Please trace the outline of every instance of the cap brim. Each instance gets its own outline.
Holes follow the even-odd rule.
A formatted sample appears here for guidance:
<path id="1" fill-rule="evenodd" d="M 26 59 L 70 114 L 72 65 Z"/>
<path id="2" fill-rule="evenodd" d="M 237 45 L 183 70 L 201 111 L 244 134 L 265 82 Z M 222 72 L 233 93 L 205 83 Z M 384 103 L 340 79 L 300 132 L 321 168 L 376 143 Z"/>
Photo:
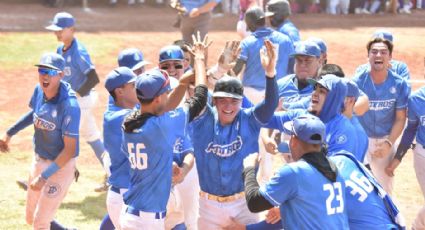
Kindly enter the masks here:
<path id="1" fill-rule="evenodd" d="M 318 84 L 322 87 L 328 90 L 329 92 L 330 90 L 330 89 L 324 85 L 320 83 L 321 82 L 317 80 L 312 78 L 308 78 L 307 81 L 309 84 L 315 86 L 317 84 Z"/>
<path id="2" fill-rule="evenodd" d="M 293 130 L 293 121 L 288 121 L 284 123 L 283 126 L 283 131 L 288 135 L 296 135 Z"/>
<path id="3" fill-rule="evenodd" d="M 182 61 L 185 59 L 166 59 L 168 60 L 163 60 L 158 63 L 162 63 L 168 61 Z"/>
<path id="4" fill-rule="evenodd" d="M 150 62 L 146 61 L 142 61 L 138 63 L 131 68 L 132 71 L 133 69 L 133 71 L 142 67 L 146 65 L 151 64 Z"/>
<path id="5" fill-rule="evenodd" d="M 50 69 L 58 70 L 59 71 L 63 71 L 58 68 L 54 66 L 45 64 L 37 64 L 34 66 L 38 67 L 42 67 Z"/>
<path id="6" fill-rule="evenodd" d="M 306 56 L 319 58 L 321 56 L 311 55 L 313 54 L 298 53 L 294 53 L 290 55 L 291 57 L 300 56 Z"/>
<path id="7" fill-rule="evenodd" d="M 229 98 L 242 99 L 243 97 L 241 95 L 235 94 L 224 92 L 214 92 L 213 95 L 213 97 L 225 97 Z"/>
<path id="8" fill-rule="evenodd" d="M 46 27 L 45 28 L 45 29 L 53 31 L 60 31 L 64 29 L 60 27 L 53 24 L 51 25 L 50 25 Z"/>
<path id="9" fill-rule="evenodd" d="M 276 14 L 273 12 L 268 11 L 270 12 L 265 12 L 265 17 L 270 17 Z"/>

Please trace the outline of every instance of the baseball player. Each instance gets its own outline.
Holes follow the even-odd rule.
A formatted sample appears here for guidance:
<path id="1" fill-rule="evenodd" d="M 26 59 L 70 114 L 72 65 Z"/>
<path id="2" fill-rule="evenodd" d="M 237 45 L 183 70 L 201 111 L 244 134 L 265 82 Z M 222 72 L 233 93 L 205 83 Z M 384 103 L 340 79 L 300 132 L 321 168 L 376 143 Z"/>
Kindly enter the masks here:
<path id="1" fill-rule="evenodd" d="M 108 107 L 104 114 L 103 129 L 103 137 L 105 141 L 105 147 L 109 154 L 111 159 L 110 174 L 108 181 L 110 185 L 106 201 L 108 213 L 115 228 L 120 230 L 119 219 L 123 204 L 123 195 L 128 189 L 130 182 L 130 164 L 126 157 L 121 151 L 122 136 L 121 126 L 125 116 L 131 112 L 138 102 L 135 91 L 134 84 L 136 76 L 132 70 L 126 67 L 118 67 L 109 73 L 106 78 L 105 87 L 113 99 L 114 103 L 113 105 Z"/>
<path id="2" fill-rule="evenodd" d="M 251 33 L 247 28 L 247 26 L 245 20 L 244 21 L 246 11 L 251 7 L 257 5 L 257 1 L 251 0 L 239 0 L 240 8 L 239 20 L 238 21 L 236 26 L 236 30 L 239 35 L 241 39 L 243 39 L 250 35 Z"/>
<path id="3" fill-rule="evenodd" d="M 242 159 L 250 153 L 258 151 L 258 136 L 261 125 L 265 124 L 270 119 L 277 104 L 277 97 L 275 75 L 275 68 L 277 56 L 275 48 L 270 41 L 266 40 L 265 44 L 268 54 L 262 53 L 262 62 L 267 75 L 265 101 L 251 108 L 241 109 L 241 104 L 243 96 L 243 87 L 241 81 L 233 77 L 224 77 L 216 82 L 213 94 L 214 107 L 208 105 L 203 114 L 194 120 L 191 125 L 193 130 L 192 138 L 201 191 L 199 202 L 199 210 L 198 229 L 215 229 L 219 228 L 233 217 L 246 224 L 256 222 L 257 216 L 248 211 L 243 194 L 243 181 L 241 177 L 242 169 Z"/>
<path id="4" fill-rule="evenodd" d="M 259 187 L 255 177 L 255 166 L 258 160 L 258 153 L 250 154 L 243 162 L 245 187 L 245 195 L 249 209 L 253 212 L 258 212 L 270 209 L 274 206 L 279 206 L 282 219 L 282 224 L 284 229 L 349 229 L 346 211 L 346 191 L 343 178 L 332 162 L 325 157 L 325 153 L 321 149 L 322 145 L 325 141 L 325 131 L 326 127 L 320 119 L 312 115 L 304 115 L 284 124 L 287 133 L 291 134 L 290 144 L 289 145 L 295 162 L 282 166 L 273 178 L 266 185 Z"/>
<path id="5" fill-rule="evenodd" d="M 172 189 L 172 197 L 176 200 L 173 211 L 180 213 L 184 213 L 184 223 L 188 229 L 197 229 L 199 190 L 200 192 L 196 167 L 193 168 L 194 163 L 193 152 L 193 147 L 189 135 L 177 137 L 174 147 L 174 153 L 179 160 L 176 169 L 179 173 L 175 178 L 175 185 Z M 170 78 L 180 79 L 184 72 L 184 59 L 185 59 L 183 50 L 179 46 L 173 45 L 166 46 L 161 49 L 159 55 L 159 68 L 166 71 L 169 74 Z M 168 215 L 166 219 L 166 228 L 168 224 L 172 226 L 178 224 L 179 218 Z M 184 106 L 184 100 L 179 105 Z M 168 208 L 168 213 L 170 213 L 170 208 Z M 178 203 L 182 203 L 182 205 L 178 205 Z M 181 207 L 181 210 L 177 210 Z"/>
<path id="6" fill-rule="evenodd" d="M 39 64 L 37 64 L 39 76 L 39 84 L 36 86 L 29 104 L 31 110 L 13 125 L 7 132 L 4 139 L 0 141 L 0 151 L 8 150 L 8 144 L 12 136 L 31 124 L 34 124 L 34 133 L 33 144 L 35 154 L 31 169 L 30 175 L 28 180 L 30 185 L 27 191 L 26 210 L 26 222 L 34 227 L 32 229 L 50 229 L 52 221 L 56 212 L 65 196 L 74 178 L 74 174 L 76 162 L 75 158 L 79 155 L 79 143 L 78 139 L 79 133 L 80 110 L 75 93 L 71 88 L 69 84 L 63 81 L 65 65 L 65 61 L 60 55 L 53 53 L 47 53 L 42 56 Z"/>
<path id="7" fill-rule="evenodd" d="M 406 81 L 410 80 L 410 72 L 406 63 L 403 62 L 398 60 L 392 59 L 392 54 L 390 57 L 390 63 L 389 68 L 394 72 L 400 76 L 406 79 Z M 390 31 L 383 29 L 378 29 L 373 33 L 372 38 L 381 38 L 390 41 L 394 46 L 393 39 L 393 35 Z M 369 63 L 365 63 L 365 64 L 359 66 L 356 70 L 356 74 L 360 74 L 363 72 L 371 71 L 370 70 L 371 67 Z"/>
<path id="8" fill-rule="evenodd" d="M 240 44 L 241 50 L 238 60 L 233 70 L 236 75 L 243 72 L 242 83 L 244 87 L 244 93 L 249 100 L 255 104 L 259 103 L 264 98 L 264 91 L 266 84 L 264 71 L 261 67 L 260 52 L 264 45 L 264 40 L 269 40 L 278 47 L 277 52 L 278 52 L 276 68 L 277 80 L 287 75 L 289 58 L 293 51 L 293 44 L 290 38 L 285 35 L 266 27 L 265 20 L 265 15 L 262 9 L 256 6 L 248 9 L 245 15 L 245 19 L 248 28 L 252 33 L 251 35 L 242 40 Z"/>
<path id="9" fill-rule="evenodd" d="M 424 197 L 425 197 L 425 170 L 423 166 L 425 161 L 425 108 L 423 107 L 425 99 L 425 87 L 422 87 L 409 97 L 408 104 L 407 114 L 408 121 L 395 155 L 394 157 L 385 170 L 388 176 L 394 177 L 394 172 L 411 146 L 415 137 L 416 139 L 416 144 L 413 150 L 414 154 L 414 167 L 417 179 Z M 419 226 L 425 227 L 424 216 L 425 218 L 425 212 L 423 211 L 418 214 L 417 222 L 416 220 L 417 229 L 421 229 Z"/>
<path id="10" fill-rule="evenodd" d="M 144 56 L 142 52 L 138 49 L 136 48 L 128 48 L 121 51 L 118 56 L 118 66 L 121 67 L 127 67 L 131 69 L 136 76 L 142 74 L 145 70 L 146 65 L 152 64 L 148 61 L 144 60 Z"/>
<path id="11" fill-rule="evenodd" d="M 99 82 L 99 79 L 94 66 L 91 61 L 88 53 L 85 47 L 74 37 L 75 29 L 75 19 L 71 14 L 64 12 L 60 12 L 54 16 L 52 24 L 46 27 L 46 29 L 54 32 L 59 42 L 64 43 L 57 48 L 57 53 L 63 56 L 65 60 L 64 76 L 63 80 L 69 83 L 72 89 L 77 93 L 77 97 L 81 112 L 81 121 L 80 123 L 81 135 L 91 147 L 95 153 L 99 161 L 103 164 L 103 159 L 109 159 L 105 151 L 103 143 L 100 137 L 100 133 L 96 124 L 95 118 L 92 112 L 92 108 L 95 106 L 97 98 L 97 94 L 93 89 L 95 85 Z M 108 171 L 108 166 L 106 166 L 104 171 Z"/>
<path id="12" fill-rule="evenodd" d="M 370 109 L 363 116 L 359 116 L 359 120 L 367 134 L 369 138 L 369 145 L 368 152 L 366 156 L 373 173 L 386 192 L 391 195 L 393 187 L 393 178 L 389 176 L 385 173 L 385 169 L 393 158 L 395 151 L 394 145 L 397 139 L 400 135 L 404 127 L 406 119 L 406 112 L 408 97 L 410 93 L 410 89 L 406 81 L 394 72 L 389 69 L 392 50 L 392 43 L 386 39 L 376 38 L 368 42 L 367 46 L 370 70 L 362 73 L 357 72 L 353 79 L 357 85 L 369 98 Z"/>
<path id="13" fill-rule="evenodd" d="M 291 39 L 293 43 L 300 41 L 300 36 L 299 31 L 293 23 L 289 20 L 289 16 L 292 14 L 290 5 L 287 0 L 272 0 L 267 2 L 265 16 L 269 18 L 270 23 L 273 28 L 282 33 L 287 35 Z"/>
<path id="14" fill-rule="evenodd" d="M 138 99 L 141 104 L 141 108 L 127 116 L 123 125 L 124 132 L 123 136 L 122 151 L 127 154 L 130 162 L 130 184 L 129 189 L 124 195 L 124 201 L 127 206 L 125 211 L 122 215 L 120 221 L 122 229 L 164 229 L 164 220 L 166 213 L 166 207 L 171 188 L 172 174 L 173 147 L 177 138 L 184 135 L 186 124 L 199 114 L 206 103 L 207 95 L 207 89 L 205 85 L 205 50 L 207 46 L 207 38 L 202 43 L 198 33 L 198 40 L 194 39 L 195 41 L 192 51 L 195 56 L 196 84 L 195 95 L 192 101 L 186 106 L 167 113 L 169 97 L 167 93 L 170 89 L 169 78 L 165 71 L 156 69 L 143 73 L 136 81 L 136 90 Z M 189 83 L 181 79 L 180 84 L 176 89 L 181 88 L 186 89 Z"/>

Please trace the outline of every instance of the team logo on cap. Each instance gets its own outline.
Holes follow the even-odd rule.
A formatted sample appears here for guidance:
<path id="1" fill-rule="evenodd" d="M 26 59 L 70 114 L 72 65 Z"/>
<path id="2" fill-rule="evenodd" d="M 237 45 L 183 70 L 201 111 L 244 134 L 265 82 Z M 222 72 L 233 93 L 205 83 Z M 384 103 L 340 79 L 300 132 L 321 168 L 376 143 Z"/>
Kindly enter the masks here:
<path id="1" fill-rule="evenodd" d="M 58 196 L 61 192 L 61 188 L 59 184 L 55 183 L 47 183 L 44 189 L 46 196 L 50 198 L 54 198 Z"/>
<path id="2" fill-rule="evenodd" d="M 136 52 L 134 55 L 134 60 L 136 61 L 140 61 L 141 59 L 141 58 Z"/>
<path id="3" fill-rule="evenodd" d="M 212 142 L 209 143 L 205 151 L 208 153 L 212 153 L 218 156 L 223 157 L 229 157 L 236 153 L 237 151 L 241 149 L 243 143 L 242 140 L 241 136 L 237 136 L 236 140 L 230 143 L 231 144 L 221 145 L 215 144 Z"/>
<path id="4" fill-rule="evenodd" d="M 395 94 L 396 92 L 396 88 L 395 87 L 391 87 L 389 91 L 391 92 L 389 93 Z"/>

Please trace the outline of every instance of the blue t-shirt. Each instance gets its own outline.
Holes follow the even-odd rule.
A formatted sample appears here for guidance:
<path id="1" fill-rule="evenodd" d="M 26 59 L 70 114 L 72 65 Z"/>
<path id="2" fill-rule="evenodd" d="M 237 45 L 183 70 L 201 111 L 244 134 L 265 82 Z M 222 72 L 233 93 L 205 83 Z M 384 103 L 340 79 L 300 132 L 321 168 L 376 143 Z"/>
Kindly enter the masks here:
<path id="1" fill-rule="evenodd" d="M 254 108 L 242 109 L 231 124 L 223 126 L 219 123 L 217 112 L 215 107 L 211 107 L 208 105 L 205 112 L 191 123 L 193 133 L 191 138 L 193 142 L 194 151 L 201 190 L 208 193 L 220 196 L 227 196 L 244 191 L 244 185 L 242 176 L 243 166 L 243 159 L 248 155 L 258 151 L 258 138 L 261 124 L 256 119 L 254 113 Z"/>
<path id="2" fill-rule="evenodd" d="M 260 194 L 274 206 L 279 206 L 282 220 L 283 229 L 348 229 L 348 222 L 346 210 L 346 193 L 343 179 L 338 172 L 336 182 L 332 182 L 321 174 L 315 167 L 302 160 L 282 166 L 272 179 L 265 185 L 260 188 Z"/>
<path id="3" fill-rule="evenodd" d="M 293 43 L 296 42 L 300 41 L 300 36 L 299 31 L 292 22 L 288 19 L 286 19 L 280 26 L 277 30 L 278 31 L 282 33 L 287 35 L 291 39 Z"/>
<path id="4" fill-rule="evenodd" d="M 41 86 L 37 84 L 29 104 L 33 111 L 33 122 L 35 131 L 33 141 L 35 152 L 46 159 L 55 160 L 64 147 L 63 135 L 77 139 L 77 145 L 74 157 L 77 157 L 79 153 L 79 142 L 80 108 L 77 101 L 75 93 L 66 82 L 61 81 L 60 84 L 58 94 L 53 98 L 47 101 L 44 96 Z"/>
<path id="5" fill-rule="evenodd" d="M 67 51 L 63 52 L 63 45 L 59 46 L 57 50 L 58 54 L 62 55 L 65 61 L 64 76 L 63 80 L 69 83 L 74 91 L 78 91 L 82 85 L 86 82 L 87 78 L 86 74 L 88 74 L 91 70 L 95 68 L 91 61 L 90 57 L 85 47 L 76 39 L 74 39 L 71 44 L 71 45 Z"/>
<path id="6" fill-rule="evenodd" d="M 130 163 L 130 183 L 129 190 L 123 195 L 125 204 L 135 209 L 147 212 L 165 212 L 171 188 L 173 150 L 176 139 L 180 136 L 184 136 L 188 117 L 188 113 L 187 108 L 179 108 L 173 111 L 165 113 L 160 116 L 153 116 L 147 119 L 146 123 L 142 126 L 130 133 L 123 132 L 122 151 L 128 155 L 128 159 Z"/>
<path id="7" fill-rule="evenodd" d="M 358 86 L 369 98 L 369 110 L 362 116 L 358 116 L 359 120 L 368 136 L 369 137 L 380 138 L 390 134 L 395 118 L 396 110 L 401 109 L 406 109 L 407 105 L 408 97 L 410 93 L 410 89 L 405 80 L 393 72 L 388 69 L 388 75 L 386 80 L 382 83 L 378 85 L 373 83 L 370 72 L 365 72 L 362 74 L 354 76 L 353 80 Z"/>
<path id="8" fill-rule="evenodd" d="M 264 40 L 269 39 L 273 44 L 278 45 L 278 57 L 276 67 L 276 78 L 277 80 L 287 75 L 288 67 L 288 63 L 290 56 L 294 51 L 293 43 L 288 36 L 266 27 L 263 27 L 258 29 L 250 35 L 242 40 L 240 45 L 241 51 L 239 58 L 240 59 L 246 62 L 245 67 L 245 72 L 243 73 L 242 84 L 246 86 L 261 90 L 265 89 L 266 81 L 265 76 L 265 72 L 261 64 L 260 55 L 260 51 L 264 46 Z"/>
<path id="9" fill-rule="evenodd" d="M 107 110 L 104 114 L 103 125 L 103 135 L 104 145 L 106 150 L 109 154 L 111 160 L 111 164 L 110 168 L 111 174 L 108 180 L 111 185 L 118 188 L 128 188 L 130 181 L 130 165 L 127 159 L 127 155 L 121 151 L 122 139 L 122 129 L 121 127 L 124 120 L 125 116 L 131 112 L 131 109 L 126 109 L 119 107 L 114 104 L 108 104 Z"/>
<path id="10" fill-rule="evenodd" d="M 420 145 L 425 146 L 425 96 L 425 87 L 422 87 L 411 95 L 408 102 L 408 122 L 411 123 L 416 123 L 418 124 L 418 128 L 416 134 L 416 142 Z"/>
<path id="11" fill-rule="evenodd" d="M 329 158 L 336 164 L 338 171 L 345 180 L 346 194 L 345 198 L 350 230 L 362 230 L 366 229 L 370 230 L 397 229 L 395 225 L 393 224 L 382 199 L 378 194 L 373 185 L 352 160 L 345 156 L 337 155 Z"/>

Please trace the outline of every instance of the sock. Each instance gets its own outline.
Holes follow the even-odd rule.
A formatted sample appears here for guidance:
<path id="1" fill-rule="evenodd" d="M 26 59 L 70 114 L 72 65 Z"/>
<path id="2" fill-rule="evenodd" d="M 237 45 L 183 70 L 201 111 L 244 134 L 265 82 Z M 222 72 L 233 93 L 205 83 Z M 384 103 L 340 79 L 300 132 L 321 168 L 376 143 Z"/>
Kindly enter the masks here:
<path id="1" fill-rule="evenodd" d="M 95 153 L 96 156 L 100 163 L 103 165 L 102 158 L 102 154 L 104 153 L 105 149 L 103 143 L 100 139 L 98 139 L 96 140 L 91 142 L 87 142 L 91 147 Z"/>
<path id="2" fill-rule="evenodd" d="M 66 230 L 66 228 L 60 224 L 55 220 L 53 220 L 50 224 L 50 230 Z"/>
<path id="3" fill-rule="evenodd" d="M 109 216 L 109 214 L 106 214 L 103 219 L 102 221 L 99 229 L 102 230 L 114 230 L 115 228 Z"/>

